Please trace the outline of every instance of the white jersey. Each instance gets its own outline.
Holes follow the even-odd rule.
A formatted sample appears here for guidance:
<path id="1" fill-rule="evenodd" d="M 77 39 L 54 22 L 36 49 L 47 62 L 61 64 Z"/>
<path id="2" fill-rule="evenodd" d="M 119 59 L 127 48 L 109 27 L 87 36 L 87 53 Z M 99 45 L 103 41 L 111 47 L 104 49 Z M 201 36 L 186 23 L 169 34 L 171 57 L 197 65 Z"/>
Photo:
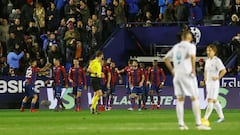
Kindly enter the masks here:
<path id="1" fill-rule="evenodd" d="M 196 46 L 193 44 L 186 41 L 181 41 L 181 42 L 175 45 L 166 55 L 166 57 L 170 58 L 173 62 L 175 75 L 182 74 L 190 74 L 192 71 L 191 57 L 189 56 L 194 55 L 196 55 Z"/>
<path id="2" fill-rule="evenodd" d="M 170 58 L 173 62 L 174 70 L 175 75 L 173 81 L 174 88 L 174 92 L 175 96 L 192 96 L 196 97 L 198 96 L 197 81 L 195 76 L 191 76 L 192 70 L 191 55 L 196 55 L 196 46 L 188 42 L 184 41 L 182 41 L 174 46 L 167 54 L 166 57 Z"/>
<path id="3" fill-rule="evenodd" d="M 205 69 L 204 69 L 206 76 L 206 85 L 215 85 L 219 86 L 219 80 L 214 81 L 212 78 L 214 77 L 218 77 L 221 70 L 225 69 L 225 67 L 222 62 L 221 59 L 215 56 L 211 59 L 209 57 L 206 61 L 205 65 Z"/>

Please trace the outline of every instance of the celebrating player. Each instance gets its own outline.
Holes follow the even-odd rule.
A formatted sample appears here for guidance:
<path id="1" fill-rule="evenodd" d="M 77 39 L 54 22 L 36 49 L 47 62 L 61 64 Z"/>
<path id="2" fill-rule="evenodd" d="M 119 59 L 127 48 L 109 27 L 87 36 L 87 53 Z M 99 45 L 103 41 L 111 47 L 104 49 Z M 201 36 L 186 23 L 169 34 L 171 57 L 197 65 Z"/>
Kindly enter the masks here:
<path id="1" fill-rule="evenodd" d="M 216 46 L 211 44 L 207 46 L 207 52 L 208 58 L 206 61 L 205 67 L 204 70 L 204 80 L 200 82 L 200 85 L 203 86 L 206 84 L 207 96 L 208 101 L 208 105 L 206 110 L 203 122 L 203 124 L 207 121 L 211 114 L 214 106 L 219 117 L 220 118 L 216 121 L 219 123 L 224 121 L 224 117 L 223 113 L 222 108 L 217 98 L 219 94 L 219 80 L 225 75 L 227 71 L 226 71 L 225 67 L 222 62 L 221 59 L 216 56 L 217 50 Z"/>
<path id="2" fill-rule="evenodd" d="M 144 78 L 144 74 L 142 70 L 138 67 L 138 63 L 137 60 L 133 60 L 132 67 L 128 74 L 129 84 L 131 91 L 130 97 L 131 99 L 131 107 L 127 109 L 130 111 L 134 110 L 135 106 L 135 100 L 137 96 L 138 99 L 138 110 L 141 111 L 141 104 L 143 91 L 142 86 L 143 88 Z"/>
<path id="3" fill-rule="evenodd" d="M 90 108 L 91 109 L 91 113 L 94 114 L 98 114 L 97 109 L 96 111 L 98 101 L 103 94 L 102 95 L 101 84 L 101 79 L 103 75 L 102 70 L 102 61 L 104 56 L 103 53 L 104 52 L 98 51 L 96 53 L 96 58 L 94 60 L 90 61 L 90 63 L 87 71 L 90 73 L 90 76 L 92 80 L 91 80 L 92 82 L 91 83 L 94 91 L 94 95 L 92 99 L 92 104 Z"/>
<path id="4" fill-rule="evenodd" d="M 79 66 L 79 61 L 78 59 L 74 59 L 73 62 L 74 66 L 70 68 L 69 72 L 68 77 L 69 82 L 72 83 L 73 89 L 73 93 L 75 100 L 75 111 L 79 112 L 81 109 L 81 96 L 83 88 L 85 90 L 87 89 L 87 85 L 86 74 L 83 68 Z"/>
<path id="5" fill-rule="evenodd" d="M 20 110 L 22 112 L 24 112 L 24 109 L 25 105 L 30 97 L 34 97 L 32 98 L 31 107 L 30 111 L 32 112 L 36 112 L 35 105 L 37 101 L 38 97 L 39 96 L 35 93 L 34 89 L 35 83 L 37 76 L 40 72 L 46 71 L 46 69 L 52 64 L 46 64 L 46 66 L 42 68 L 41 69 L 37 67 L 37 60 L 33 60 L 32 59 L 31 64 L 27 69 L 26 72 L 26 77 L 25 75 L 26 79 L 25 90 L 25 95 L 22 101 L 21 107 Z"/>
<path id="6" fill-rule="evenodd" d="M 107 102 L 107 108 L 105 109 L 110 110 L 112 110 L 113 101 L 113 97 L 115 94 L 115 89 L 117 82 L 117 78 L 119 78 L 119 83 L 122 83 L 122 78 L 120 74 L 118 74 L 117 70 L 118 72 L 118 70 L 115 63 L 113 62 L 111 62 L 110 67 L 111 79 L 111 83 L 110 88 L 107 93 L 107 99 L 106 104 Z"/>
<path id="7" fill-rule="evenodd" d="M 68 82 L 65 68 L 63 67 L 65 66 L 60 65 L 60 60 L 58 58 L 54 58 L 53 61 L 54 65 L 53 70 L 53 74 L 54 86 L 55 94 L 57 101 L 57 105 L 55 109 L 55 111 L 59 111 L 61 106 L 61 109 L 64 110 L 65 108 L 62 102 L 61 96 L 62 88 L 63 84 L 65 84 L 65 87 L 68 88 Z"/>
<path id="8" fill-rule="evenodd" d="M 160 109 L 160 93 L 162 90 L 162 88 L 166 79 L 165 74 L 163 70 L 163 69 L 158 66 L 158 61 L 156 60 L 154 60 L 152 64 L 152 66 L 149 71 L 150 81 L 151 86 L 150 89 L 149 93 L 152 106 L 152 110 L 154 110 L 156 106 L 154 102 L 153 95 L 154 91 L 156 91 L 158 98 L 157 105 L 157 109 Z"/>
<path id="9" fill-rule="evenodd" d="M 185 96 L 190 96 L 192 101 L 192 108 L 195 118 L 196 125 L 197 129 L 202 130 L 209 130 L 212 128 L 205 126 L 204 127 L 201 123 L 201 114 L 199 105 L 198 90 L 197 84 L 195 67 L 196 55 L 196 46 L 191 43 L 193 39 L 191 32 L 185 31 L 187 32 L 183 32 L 181 37 L 182 41 L 174 46 L 173 47 L 166 55 L 164 59 L 166 65 L 174 77 L 173 79 L 174 93 L 177 99 L 176 108 L 177 115 L 179 127 L 180 130 L 188 130 L 188 128 L 185 123 L 184 120 L 184 104 Z M 173 62 L 173 66 L 171 63 L 170 58 Z"/>

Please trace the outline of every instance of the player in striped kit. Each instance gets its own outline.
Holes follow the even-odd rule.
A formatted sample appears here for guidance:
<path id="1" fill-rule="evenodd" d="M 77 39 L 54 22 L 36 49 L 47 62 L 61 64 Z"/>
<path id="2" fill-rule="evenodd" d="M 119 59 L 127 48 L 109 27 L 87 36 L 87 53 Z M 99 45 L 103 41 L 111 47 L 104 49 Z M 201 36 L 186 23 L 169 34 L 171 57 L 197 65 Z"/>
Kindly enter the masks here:
<path id="1" fill-rule="evenodd" d="M 117 84 L 117 80 L 119 77 L 119 81 L 120 85 L 122 83 L 122 79 L 121 75 L 117 72 L 118 70 L 115 63 L 113 62 L 111 62 L 109 70 L 110 70 L 111 76 L 111 81 L 110 88 L 107 93 L 107 97 L 106 104 L 107 102 L 106 106 L 107 104 L 107 110 L 112 110 L 113 101 L 113 97 L 115 94 L 115 88 Z"/>
<path id="2" fill-rule="evenodd" d="M 219 84 L 220 86 L 219 80 L 225 75 L 227 71 L 226 71 L 225 67 L 222 62 L 221 59 L 216 56 L 217 51 L 217 47 L 214 45 L 211 44 L 207 46 L 207 52 L 208 58 L 206 61 L 204 71 L 204 80 L 200 82 L 200 85 L 203 86 L 206 84 L 207 96 L 208 104 L 203 121 L 203 125 L 207 121 L 211 114 L 214 106 L 219 117 L 220 118 L 216 121 L 219 123 L 224 121 L 224 117 L 223 113 L 222 108 L 217 98 L 218 98 L 219 92 Z"/>
<path id="3" fill-rule="evenodd" d="M 149 76 L 150 84 L 151 84 L 149 93 L 152 106 L 151 107 L 153 111 L 156 107 L 156 105 L 155 105 L 153 97 L 154 91 L 156 91 L 158 98 L 157 105 L 157 109 L 160 109 L 160 93 L 162 90 L 162 88 L 166 79 L 165 74 L 163 70 L 163 69 L 158 66 L 158 61 L 156 60 L 154 60 L 152 64 L 152 66 L 149 70 Z"/>
<path id="4" fill-rule="evenodd" d="M 142 89 L 143 89 L 142 102 L 143 102 L 142 105 L 142 109 L 146 110 L 147 108 L 146 107 L 146 103 L 148 98 L 149 90 L 149 71 L 148 73 L 149 68 L 147 68 L 149 67 L 145 68 L 145 64 L 144 63 L 140 63 L 139 65 L 142 71 L 143 71 L 144 77 L 144 81 Z"/>
<path id="5" fill-rule="evenodd" d="M 35 84 L 35 82 L 39 73 L 43 72 L 47 70 L 47 68 L 49 68 L 51 64 L 46 64 L 46 66 L 40 69 L 41 68 L 37 67 L 37 60 L 35 59 L 31 61 L 31 65 L 27 68 L 26 73 L 26 77 L 25 75 L 26 80 L 25 87 L 25 95 L 22 101 L 22 102 L 20 110 L 22 112 L 24 112 L 24 108 L 26 103 L 27 103 L 28 99 L 32 97 L 31 106 L 31 107 L 30 111 L 32 112 L 36 112 L 35 105 L 38 99 L 38 97 L 37 92 L 36 94 L 34 90 Z"/>
<path id="6" fill-rule="evenodd" d="M 143 90 L 144 76 L 144 74 L 142 70 L 138 67 L 138 63 L 137 60 L 133 60 L 132 67 L 128 74 L 129 84 L 131 92 L 130 96 L 131 100 L 131 107 L 127 109 L 130 111 L 131 111 L 135 109 L 135 99 L 138 98 L 138 110 L 141 111 L 141 105 Z"/>
<path id="7" fill-rule="evenodd" d="M 68 81 L 65 68 L 63 67 L 65 66 L 60 65 L 60 60 L 58 58 L 54 58 L 53 61 L 54 65 L 53 70 L 53 77 L 52 77 L 54 82 L 53 87 L 55 91 L 55 96 L 57 100 L 57 106 L 55 107 L 55 111 L 59 111 L 60 108 L 60 106 L 63 111 L 65 108 L 62 102 L 61 95 L 63 85 L 65 84 L 65 87 L 68 88 Z"/>
<path id="8" fill-rule="evenodd" d="M 87 88 L 87 83 L 86 74 L 84 70 L 79 64 L 79 60 L 75 58 L 73 61 L 74 66 L 70 68 L 69 72 L 68 77 L 69 82 L 72 83 L 73 90 L 73 94 L 75 99 L 75 111 L 79 112 L 81 109 L 81 98 L 82 90 L 86 90 Z"/>

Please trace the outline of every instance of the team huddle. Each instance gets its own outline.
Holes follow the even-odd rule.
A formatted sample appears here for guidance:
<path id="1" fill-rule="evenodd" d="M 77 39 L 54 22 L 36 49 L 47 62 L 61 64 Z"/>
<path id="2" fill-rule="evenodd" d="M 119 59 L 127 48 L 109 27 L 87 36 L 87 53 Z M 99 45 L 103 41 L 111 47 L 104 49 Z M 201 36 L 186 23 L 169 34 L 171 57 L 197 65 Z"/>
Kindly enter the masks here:
<path id="1" fill-rule="evenodd" d="M 147 67 L 142 63 L 139 64 L 137 60 L 129 60 L 127 66 L 122 69 L 118 69 L 115 63 L 110 59 L 104 60 L 103 52 L 97 51 L 95 55 L 95 59 L 91 60 L 87 69 L 85 70 L 81 67 L 78 59 L 73 59 L 73 65 L 67 74 L 65 68 L 60 63 L 59 59 L 54 58 L 53 63 L 52 76 L 53 84 L 53 88 L 55 92 L 55 97 L 57 100 L 57 104 L 55 108 L 56 111 L 64 110 L 65 108 L 61 98 L 61 89 L 64 87 L 68 88 L 70 85 L 73 89 L 73 95 L 75 99 L 75 111 L 79 112 L 81 109 L 81 102 L 82 90 L 87 90 L 87 79 L 86 75 L 88 72 L 91 79 L 91 85 L 94 92 L 91 107 L 90 105 L 91 114 L 99 114 L 99 111 L 112 110 L 113 108 L 113 98 L 115 95 L 116 84 L 122 84 L 124 79 L 125 80 L 126 90 L 131 104 L 128 109 L 129 111 L 146 109 L 146 103 L 150 96 L 151 109 L 160 109 L 160 94 L 166 80 L 165 74 L 162 68 L 158 66 L 158 61 L 154 60 L 151 66 Z M 221 60 L 216 56 L 217 50 L 216 46 L 212 45 L 207 46 L 207 50 L 208 59 L 206 60 L 204 74 L 204 80 L 201 81 L 200 86 L 206 85 L 208 105 L 203 119 L 201 119 L 201 111 L 199 105 L 199 97 L 196 73 L 196 46 L 190 42 L 193 40 L 191 32 L 186 31 L 182 33 L 181 37 L 182 41 L 173 46 L 173 48 L 168 52 L 164 58 L 164 61 L 167 67 L 174 77 L 173 79 L 174 93 L 177 99 L 176 105 L 176 109 L 179 127 L 180 130 L 188 130 L 188 126 L 184 123 L 184 101 L 186 96 L 191 96 L 192 108 L 195 118 L 196 128 L 200 130 L 210 130 L 209 124 L 208 120 L 212 112 L 213 108 L 215 108 L 218 114 L 219 118 L 217 121 L 219 123 L 224 121 L 224 117 L 220 103 L 217 99 L 219 92 L 219 80 L 225 75 L 226 70 Z M 37 67 L 36 60 L 33 60 L 30 67 L 26 70 L 26 81 L 25 90 L 26 94 L 21 105 L 20 111 L 23 112 L 28 99 L 32 97 L 31 107 L 30 112 L 36 112 L 35 105 L 37 101 L 38 97 L 34 90 L 34 84 L 38 73 L 39 74 L 47 74 L 47 69 L 52 65 L 48 64 L 41 69 Z M 158 98 L 156 104 L 153 98 L 154 93 L 156 93 Z M 126 79 L 122 78 L 122 74 L 125 74 Z M 47 84 L 50 81 L 46 81 Z"/>

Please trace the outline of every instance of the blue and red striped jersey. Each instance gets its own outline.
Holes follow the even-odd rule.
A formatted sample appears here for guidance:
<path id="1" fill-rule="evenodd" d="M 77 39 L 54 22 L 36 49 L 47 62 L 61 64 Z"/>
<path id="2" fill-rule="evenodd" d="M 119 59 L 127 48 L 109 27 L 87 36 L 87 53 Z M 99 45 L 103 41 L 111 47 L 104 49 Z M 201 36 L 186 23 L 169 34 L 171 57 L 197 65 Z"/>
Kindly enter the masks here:
<path id="1" fill-rule="evenodd" d="M 64 84 L 64 80 L 65 82 L 65 84 L 68 85 L 68 82 L 65 68 L 63 67 L 65 66 L 60 66 L 62 65 L 53 67 L 53 79 L 56 86 L 58 86 Z"/>
<path id="2" fill-rule="evenodd" d="M 73 67 L 71 67 L 69 71 L 68 78 L 68 80 L 73 80 L 72 86 L 74 87 L 78 86 L 85 85 L 87 84 L 86 73 L 82 67 L 77 68 Z"/>
<path id="3" fill-rule="evenodd" d="M 161 86 L 160 85 L 161 82 L 165 82 L 166 78 L 165 74 L 162 68 L 161 68 L 157 66 L 155 68 L 154 66 L 150 68 L 149 73 L 151 85 L 157 86 Z"/>
<path id="4" fill-rule="evenodd" d="M 141 68 L 134 69 L 132 67 L 128 74 L 129 81 L 129 85 L 130 84 L 133 86 L 139 86 L 142 79 L 143 74 L 144 76 L 143 70 L 139 69 Z"/>
<path id="5" fill-rule="evenodd" d="M 31 66 L 29 66 L 26 71 L 26 75 L 25 76 L 26 80 L 26 84 L 30 85 L 30 84 L 34 85 L 35 81 L 36 81 L 37 75 L 40 70 L 40 68 Z"/>

